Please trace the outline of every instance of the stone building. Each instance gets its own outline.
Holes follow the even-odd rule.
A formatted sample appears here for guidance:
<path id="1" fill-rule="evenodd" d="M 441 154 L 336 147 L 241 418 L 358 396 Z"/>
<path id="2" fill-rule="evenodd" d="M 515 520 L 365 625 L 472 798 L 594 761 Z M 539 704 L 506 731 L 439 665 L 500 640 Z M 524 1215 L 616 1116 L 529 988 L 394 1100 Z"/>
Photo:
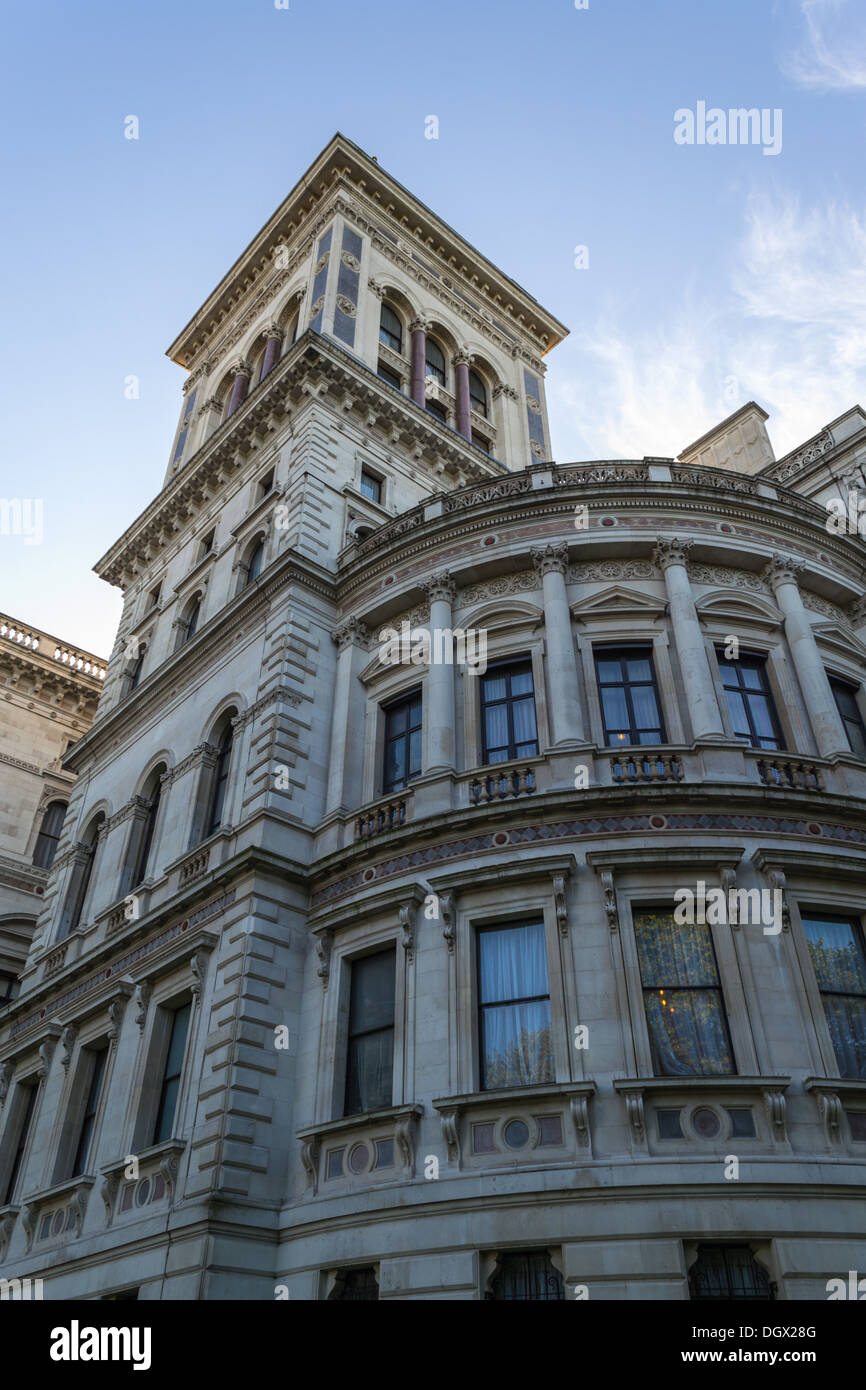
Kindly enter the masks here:
<path id="1" fill-rule="evenodd" d="M 0 688 L 3 698 L 3 718 L 0 724 L 0 1009 L 18 990 L 18 976 L 25 964 L 75 777 L 62 763 L 63 755 L 91 725 L 105 676 L 105 662 L 34 628 L 0 614 Z"/>
<path id="2" fill-rule="evenodd" d="M 830 504 L 863 483 L 866 419 L 858 407 L 776 461 L 759 407 L 749 404 L 676 457 L 553 465 L 545 402 L 545 357 L 566 332 L 556 319 L 353 145 L 337 135 L 170 347 L 188 378 L 162 491 L 96 566 L 124 595 L 123 615 L 94 725 L 65 759 L 76 780 L 19 995 L 0 1015 L 0 1243 L 5 1277 L 44 1276 L 47 1298 L 242 1299 L 826 1298 L 827 1280 L 866 1267 L 863 1190 L 866 1149 L 866 797 L 864 544 L 855 531 L 829 527 Z M 434 638 L 430 660 L 394 659 L 383 633 Z"/>

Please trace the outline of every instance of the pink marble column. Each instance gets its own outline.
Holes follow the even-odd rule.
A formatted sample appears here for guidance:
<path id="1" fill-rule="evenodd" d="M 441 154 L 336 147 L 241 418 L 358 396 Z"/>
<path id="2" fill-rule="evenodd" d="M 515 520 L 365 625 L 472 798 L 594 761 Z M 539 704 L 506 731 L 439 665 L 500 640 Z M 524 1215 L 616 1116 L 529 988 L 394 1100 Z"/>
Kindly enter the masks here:
<path id="1" fill-rule="evenodd" d="M 465 355 L 455 357 L 456 397 L 456 420 L 458 432 L 467 439 L 471 439 L 470 394 L 469 389 L 469 358 Z"/>
<path id="2" fill-rule="evenodd" d="M 267 332 L 267 339 L 260 380 L 265 377 L 279 358 L 283 336 L 282 331 L 276 328 L 269 328 Z"/>
<path id="3" fill-rule="evenodd" d="M 423 408 L 426 404 L 426 321 L 422 319 L 414 319 L 410 326 L 412 334 L 411 398 Z"/>
<path id="4" fill-rule="evenodd" d="M 240 405 L 246 397 L 248 391 L 250 378 L 250 369 L 248 365 L 242 362 L 236 367 L 227 417 L 231 416 Z"/>

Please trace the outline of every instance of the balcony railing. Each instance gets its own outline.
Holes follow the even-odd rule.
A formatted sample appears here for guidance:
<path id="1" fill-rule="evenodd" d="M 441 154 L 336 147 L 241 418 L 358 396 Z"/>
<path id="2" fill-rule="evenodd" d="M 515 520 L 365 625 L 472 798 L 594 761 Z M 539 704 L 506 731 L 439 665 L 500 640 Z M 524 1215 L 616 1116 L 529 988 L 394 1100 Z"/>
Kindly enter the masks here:
<path id="1" fill-rule="evenodd" d="M 666 782 L 678 782 L 684 779 L 684 771 L 682 763 L 676 754 L 626 754 L 618 753 L 611 761 L 611 779 L 614 784 Z"/>
<path id="2" fill-rule="evenodd" d="M 407 806 L 405 795 L 381 803 L 363 812 L 356 820 L 356 838 L 365 839 L 399 828 L 406 822 Z"/>
<path id="3" fill-rule="evenodd" d="M 757 766 L 760 779 L 765 786 L 810 791 L 821 791 L 825 789 L 819 769 L 815 764 L 807 760 L 780 758 L 758 759 Z"/>
<path id="4" fill-rule="evenodd" d="M 498 773 L 486 774 L 475 778 L 469 785 L 469 801 L 475 805 L 510 799 L 533 792 L 536 787 L 535 773 L 531 767 L 512 769 Z"/>

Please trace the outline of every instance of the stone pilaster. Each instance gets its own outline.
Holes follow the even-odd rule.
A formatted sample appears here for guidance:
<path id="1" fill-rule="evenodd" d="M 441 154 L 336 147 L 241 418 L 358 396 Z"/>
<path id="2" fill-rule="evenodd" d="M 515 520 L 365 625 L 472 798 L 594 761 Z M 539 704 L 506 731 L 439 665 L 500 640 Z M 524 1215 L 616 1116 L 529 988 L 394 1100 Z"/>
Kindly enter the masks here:
<path id="1" fill-rule="evenodd" d="M 365 645 L 368 633 L 364 624 L 353 616 L 332 632 L 331 636 L 338 648 L 338 655 L 331 728 L 331 740 L 326 804 L 326 814 L 358 805 L 360 800 L 361 766 L 364 742 L 365 692 L 357 677 L 367 655 Z"/>
<path id="2" fill-rule="evenodd" d="M 579 699 L 577 665 L 566 587 L 568 548 L 566 543 L 532 550 L 532 562 L 542 581 L 545 618 L 546 650 L 546 665 L 550 696 L 551 721 L 554 747 L 584 743 L 584 733 Z"/>
<path id="3" fill-rule="evenodd" d="M 452 646 L 448 643 L 448 655 L 453 659 L 436 662 L 433 658 L 437 649 L 446 654 L 444 641 L 437 643 L 435 637 L 437 631 L 442 633 L 452 630 L 452 604 L 456 595 L 456 584 L 451 575 L 443 570 L 422 587 L 430 603 L 431 660 L 428 673 L 424 719 L 427 756 L 425 760 L 424 772 L 452 771 L 455 766 L 455 684 Z"/>
<path id="4" fill-rule="evenodd" d="M 802 563 L 776 552 L 763 572 L 763 577 L 771 586 L 784 617 L 785 633 L 814 734 L 819 756 L 828 758 L 836 754 L 850 752 L 849 743 L 815 639 L 811 621 L 802 600 L 797 578 L 805 567 Z"/>

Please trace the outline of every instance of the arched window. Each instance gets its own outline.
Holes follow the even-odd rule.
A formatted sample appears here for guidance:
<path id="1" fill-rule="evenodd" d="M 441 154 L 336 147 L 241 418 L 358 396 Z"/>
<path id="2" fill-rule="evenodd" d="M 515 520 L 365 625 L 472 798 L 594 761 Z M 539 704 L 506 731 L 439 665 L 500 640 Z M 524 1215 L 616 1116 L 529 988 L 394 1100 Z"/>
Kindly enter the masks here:
<path id="1" fill-rule="evenodd" d="M 149 803 L 139 842 L 139 847 L 131 885 L 132 889 L 146 879 L 159 810 L 161 790 L 161 778 L 166 772 L 165 765 L 160 765 L 154 772 L 149 780 L 150 791 L 144 794 Z"/>
<path id="2" fill-rule="evenodd" d="M 486 418 L 488 413 L 487 398 L 487 392 L 484 384 L 476 372 L 469 370 L 469 391 L 471 407 L 480 414 Z"/>
<path id="3" fill-rule="evenodd" d="M 444 387 L 446 383 L 446 363 L 444 354 L 436 341 L 427 336 L 426 343 L 426 375 L 432 377 Z"/>
<path id="4" fill-rule="evenodd" d="M 68 935 L 77 928 L 81 920 L 91 880 L 97 849 L 99 834 L 105 822 L 105 815 L 101 812 L 93 820 L 85 833 L 83 842 L 86 847 L 86 856 L 70 886 L 70 910 L 63 934 Z"/>
<path id="5" fill-rule="evenodd" d="M 201 595 L 197 594 L 189 603 L 182 619 L 179 631 L 177 646 L 182 646 L 192 638 L 197 630 L 201 609 Z"/>
<path id="6" fill-rule="evenodd" d="M 402 353 L 402 324 L 396 313 L 387 304 L 383 304 L 381 310 L 379 336 L 381 342 L 397 353 Z"/>
<path id="7" fill-rule="evenodd" d="M 219 745 L 217 761 L 214 769 L 210 803 L 205 830 L 206 837 L 214 833 L 221 825 L 228 781 L 233 739 L 233 731 L 232 718 L 237 712 L 232 710 L 227 718 Z"/>
<path id="8" fill-rule="evenodd" d="M 139 685 L 147 649 L 144 644 L 139 644 L 138 653 L 129 671 L 129 693 Z"/>
<path id="9" fill-rule="evenodd" d="M 263 537 L 258 538 L 248 556 L 245 567 L 245 574 L 243 587 L 249 587 L 259 576 L 262 569 L 265 545 Z"/>
<path id="10" fill-rule="evenodd" d="M 44 813 L 33 856 L 33 865 L 46 869 L 50 868 L 55 856 L 68 803 L 55 801 L 48 804 Z"/>

